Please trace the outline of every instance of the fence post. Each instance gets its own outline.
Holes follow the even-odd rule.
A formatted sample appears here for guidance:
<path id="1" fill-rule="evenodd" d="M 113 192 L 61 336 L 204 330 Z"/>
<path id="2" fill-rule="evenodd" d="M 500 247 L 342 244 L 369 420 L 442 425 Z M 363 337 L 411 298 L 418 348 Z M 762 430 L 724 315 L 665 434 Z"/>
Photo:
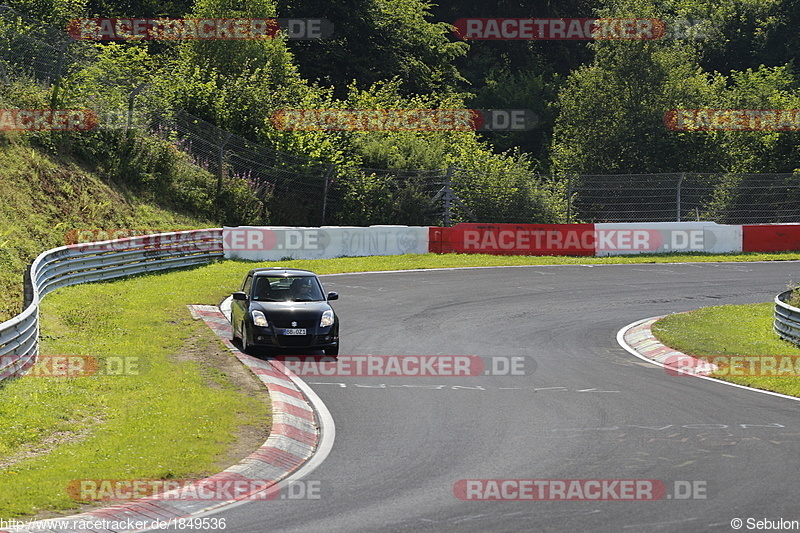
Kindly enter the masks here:
<path id="1" fill-rule="evenodd" d="M 224 148 L 229 141 L 232 135 L 232 132 L 226 132 L 225 140 L 221 144 L 219 148 L 218 155 L 218 174 L 217 189 L 216 193 L 218 208 L 220 208 L 221 213 L 221 206 L 219 205 L 221 196 L 223 179 L 224 175 L 224 166 L 225 152 Z"/>
<path id="2" fill-rule="evenodd" d="M 567 205 L 567 218 L 566 223 L 569 224 L 571 223 L 571 206 L 572 200 L 571 196 L 572 192 L 572 185 L 571 174 L 567 174 L 567 191 L 566 195 Z"/>
<path id="3" fill-rule="evenodd" d="M 676 197 L 676 218 L 677 222 L 681 222 L 681 185 L 686 173 L 684 171 L 680 176 L 677 186 Z"/>
<path id="4" fill-rule="evenodd" d="M 134 108 L 134 101 L 136 97 L 140 92 L 148 83 L 144 82 L 139 84 L 136 88 L 134 88 L 128 99 L 128 110 L 126 126 L 126 132 L 130 129 L 132 125 L 132 120 Z"/>
<path id="5" fill-rule="evenodd" d="M 59 53 L 55 71 L 53 75 L 52 94 L 51 92 L 50 108 L 55 109 L 58 105 L 58 98 L 60 90 L 61 80 L 61 72 L 63 67 L 63 63 L 67 48 L 72 43 L 72 39 L 71 37 L 59 47 Z M 50 80 L 48 78 L 48 85 L 50 84 Z"/>
<path id="6" fill-rule="evenodd" d="M 321 225 L 325 225 L 326 220 L 327 198 L 328 198 L 329 186 L 331 182 L 331 177 L 335 172 L 336 168 L 334 164 L 330 164 L 327 171 L 324 176 L 323 202 L 322 209 L 322 218 Z"/>
<path id="7" fill-rule="evenodd" d="M 32 303 L 34 303 L 34 288 L 33 284 L 31 268 L 32 264 L 28 266 L 24 274 L 23 285 L 23 311 Z"/>
<path id="8" fill-rule="evenodd" d="M 444 223 L 445 227 L 451 227 L 451 194 L 452 194 L 450 186 L 451 186 L 451 178 L 453 170 L 453 166 L 449 166 L 446 171 L 444 187 Z"/>

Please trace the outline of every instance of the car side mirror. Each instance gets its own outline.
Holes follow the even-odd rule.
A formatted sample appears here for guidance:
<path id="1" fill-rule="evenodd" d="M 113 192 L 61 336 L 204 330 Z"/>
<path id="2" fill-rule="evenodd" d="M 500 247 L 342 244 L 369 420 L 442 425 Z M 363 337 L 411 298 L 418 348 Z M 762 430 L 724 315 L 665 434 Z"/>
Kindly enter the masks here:
<path id="1" fill-rule="evenodd" d="M 233 300 L 245 301 L 248 299 L 246 293 L 245 293 L 241 291 L 237 291 L 237 292 L 232 293 L 232 296 Z"/>
<path id="2" fill-rule="evenodd" d="M 336 292 L 329 292 L 327 296 L 327 300 L 338 300 L 339 296 L 340 295 Z"/>

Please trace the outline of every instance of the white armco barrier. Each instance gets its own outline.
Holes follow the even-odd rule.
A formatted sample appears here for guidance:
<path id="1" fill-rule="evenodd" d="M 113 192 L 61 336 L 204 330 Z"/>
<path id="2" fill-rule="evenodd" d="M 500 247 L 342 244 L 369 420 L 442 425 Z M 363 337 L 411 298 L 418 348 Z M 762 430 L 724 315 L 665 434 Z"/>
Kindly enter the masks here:
<path id="1" fill-rule="evenodd" d="M 721 225 L 711 222 L 660 222 L 658 223 L 598 223 L 594 225 L 596 238 L 595 243 L 597 256 L 649 253 L 681 252 L 686 253 L 694 252 L 727 253 L 742 251 L 742 225 Z"/>
<path id="2" fill-rule="evenodd" d="M 224 258 L 229 259 L 240 259 L 258 261 L 277 261 L 287 259 L 319 259 L 356 256 L 418 254 L 428 253 L 429 227 L 389 226 L 349 227 L 299 227 L 295 228 L 238 226 L 240 227 L 223 227 L 223 240 Z"/>

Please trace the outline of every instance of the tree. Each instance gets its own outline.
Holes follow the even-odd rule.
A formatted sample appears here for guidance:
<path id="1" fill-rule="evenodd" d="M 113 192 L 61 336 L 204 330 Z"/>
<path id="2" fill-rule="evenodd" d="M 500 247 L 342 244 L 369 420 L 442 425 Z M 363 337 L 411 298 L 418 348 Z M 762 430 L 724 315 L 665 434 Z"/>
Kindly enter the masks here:
<path id="1" fill-rule="evenodd" d="M 347 87 L 354 79 L 361 89 L 398 76 L 402 81 L 403 94 L 426 93 L 453 90 L 463 79 L 454 65 L 454 61 L 466 52 L 467 44 L 448 40 L 449 24 L 430 22 L 430 5 L 422 0 L 278 0 L 280 17 L 307 18 L 325 18 L 333 24 L 334 34 L 326 40 L 290 41 L 290 47 L 297 57 L 302 75 L 307 79 L 336 89 L 336 96 L 343 99 Z"/>
<path id="2" fill-rule="evenodd" d="M 191 9 L 193 2 L 188 0 L 88 0 L 86 6 L 89 16 L 95 17 L 154 18 L 177 18 L 185 16 Z"/>
<path id="3" fill-rule="evenodd" d="M 571 74 L 559 95 L 559 113 L 553 132 L 552 164 L 555 172 L 597 174 L 666 172 L 685 170 L 721 170 L 719 157 L 715 157 L 715 146 L 707 138 L 693 134 L 677 134 L 664 126 L 663 117 L 668 109 L 708 107 L 710 78 L 699 69 L 696 51 L 683 43 L 629 42 L 595 42 L 596 56 L 592 65 L 580 67 Z"/>
<path id="4" fill-rule="evenodd" d="M 727 78 L 725 84 L 717 84 L 715 92 L 715 99 L 719 108 L 741 109 L 763 109 L 788 110 L 800 108 L 800 91 L 794 71 L 790 66 L 776 67 L 761 67 L 755 70 L 734 71 Z M 731 131 L 718 134 L 719 141 L 727 155 L 728 163 L 726 170 L 733 172 L 792 172 L 800 167 L 800 146 L 796 131 L 782 132 L 758 131 L 754 132 L 740 131 Z"/>

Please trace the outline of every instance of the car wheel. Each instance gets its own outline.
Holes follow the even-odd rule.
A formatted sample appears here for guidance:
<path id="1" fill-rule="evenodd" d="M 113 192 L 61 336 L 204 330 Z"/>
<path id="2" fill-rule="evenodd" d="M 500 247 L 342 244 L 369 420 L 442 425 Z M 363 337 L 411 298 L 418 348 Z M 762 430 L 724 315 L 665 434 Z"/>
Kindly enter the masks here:
<path id="1" fill-rule="evenodd" d="M 324 353 L 329 356 L 338 356 L 339 352 L 339 347 L 337 344 L 337 346 L 324 349 Z"/>
<path id="2" fill-rule="evenodd" d="M 244 323 L 242 323 L 241 333 L 242 345 L 242 351 L 247 354 L 251 354 L 252 350 L 252 345 L 248 343 L 248 338 L 247 325 Z"/>

